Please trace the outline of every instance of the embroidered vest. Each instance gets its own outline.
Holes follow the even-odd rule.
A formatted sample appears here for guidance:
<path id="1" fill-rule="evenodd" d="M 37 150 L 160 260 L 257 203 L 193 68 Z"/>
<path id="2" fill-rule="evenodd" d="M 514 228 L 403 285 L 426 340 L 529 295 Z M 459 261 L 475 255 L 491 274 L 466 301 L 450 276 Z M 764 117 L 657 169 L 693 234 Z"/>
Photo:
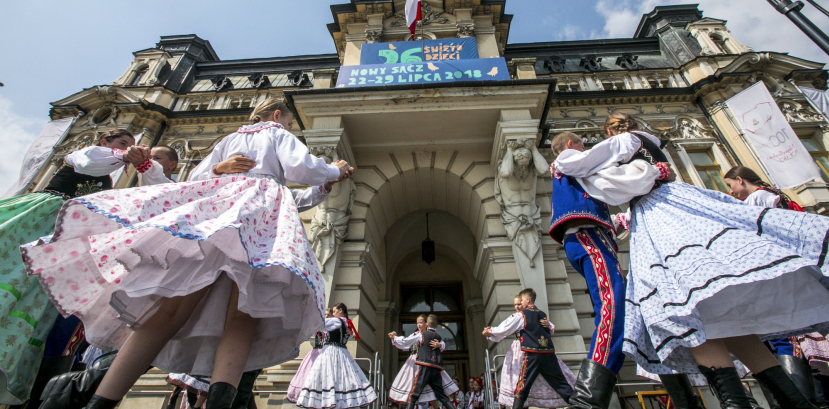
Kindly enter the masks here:
<path id="1" fill-rule="evenodd" d="M 326 332 L 325 337 L 325 345 L 331 345 L 339 347 L 345 348 L 348 340 L 350 337 L 347 330 L 347 325 L 344 321 L 341 326 L 334 330 Z"/>
<path id="2" fill-rule="evenodd" d="M 320 349 L 322 348 L 324 344 L 323 337 L 324 337 L 323 333 L 319 332 L 318 331 L 315 335 L 314 340 L 314 345 L 313 349 Z"/>
<path id="3" fill-rule="evenodd" d="M 67 196 L 73 198 L 105 190 L 112 190 L 112 181 L 109 175 L 96 177 L 79 173 L 75 171 L 73 167 L 64 164 L 54 175 L 44 190 L 49 191 L 57 192 Z"/>
<path id="4" fill-rule="evenodd" d="M 562 243 L 567 227 L 567 222 L 575 220 L 584 220 L 593 222 L 614 231 L 613 224 L 610 219 L 610 213 L 608 205 L 589 196 L 575 178 L 564 176 L 559 179 L 553 177 L 552 184 L 552 196 L 551 200 L 552 218 L 549 234 L 557 243 Z"/>
<path id="5" fill-rule="evenodd" d="M 629 163 L 635 160 L 643 160 L 652 165 L 654 165 L 660 162 L 668 162 L 668 159 L 661 149 L 661 146 L 656 145 L 651 139 L 637 132 L 631 132 L 631 134 L 637 137 L 641 141 L 642 145 L 629 161 L 625 162 L 625 164 Z M 652 190 L 656 189 L 669 182 L 667 181 L 656 181 L 653 186 Z M 641 196 L 632 199 L 630 203 L 631 209 Z"/>
<path id="6" fill-rule="evenodd" d="M 431 341 L 435 340 L 440 341 L 442 340 L 440 336 L 434 330 L 430 329 L 422 333 L 422 340 L 418 347 L 416 360 L 416 364 L 426 366 L 437 368 L 443 370 L 443 363 L 440 348 L 434 350 L 430 345 Z"/>
<path id="7" fill-rule="evenodd" d="M 551 338 L 552 334 L 548 327 L 542 327 L 540 321 L 546 317 L 545 313 L 541 311 L 536 307 L 532 305 L 520 312 L 524 315 L 524 328 L 520 330 L 521 350 L 525 352 L 534 353 L 555 353 L 555 348 Z"/>

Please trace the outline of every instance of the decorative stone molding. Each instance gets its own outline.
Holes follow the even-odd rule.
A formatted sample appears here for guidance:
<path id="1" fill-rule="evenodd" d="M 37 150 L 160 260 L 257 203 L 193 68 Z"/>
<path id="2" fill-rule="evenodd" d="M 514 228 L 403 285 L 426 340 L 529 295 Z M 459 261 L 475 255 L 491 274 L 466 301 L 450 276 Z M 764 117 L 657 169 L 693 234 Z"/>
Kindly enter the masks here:
<path id="1" fill-rule="evenodd" d="M 365 31 L 366 35 L 366 43 L 371 44 L 375 43 L 379 43 L 383 41 L 383 32 L 382 28 L 378 29 L 368 29 Z"/>
<path id="2" fill-rule="evenodd" d="M 820 122 L 824 121 L 821 115 L 816 113 L 807 107 L 800 104 L 794 101 L 788 100 L 778 101 L 778 106 L 786 118 L 789 123 L 808 122 Z"/>
<path id="3" fill-rule="evenodd" d="M 474 23 L 458 23 L 456 27 L 457 27 L 457 38 L 467 38 L 472 37 L 476 34 L 474 33 L 475 27 Z"/>

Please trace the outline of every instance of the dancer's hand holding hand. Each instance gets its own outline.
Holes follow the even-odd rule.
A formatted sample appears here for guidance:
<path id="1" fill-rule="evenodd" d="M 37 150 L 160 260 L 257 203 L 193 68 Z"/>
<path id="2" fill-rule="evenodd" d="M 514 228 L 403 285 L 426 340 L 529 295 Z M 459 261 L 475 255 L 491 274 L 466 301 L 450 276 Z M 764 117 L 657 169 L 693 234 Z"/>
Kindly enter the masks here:
<path id="1" fill-rule="evenodd" d="M 547 328 L 549 327 L 549 323 L 547 319 L 548 318 L 544 318 L 540 320 L 540 322 L 543 328 Z"/>
<path id="2" fill-rule="evenodd" d="M 397 337 L 397 333 L 395 331 L 388 333 L 389 338 L 393 340 L 393 339 Z"/>
<path id="3" fill-rule="evenodd" d="M 125 162 L 132 164 L 136 168 L 143 164 L 150 156 L 149 151 L 145 146 L 130 146 L 126 151 L 123 157 Z"/>
<path id="4" fill-rule="evenodd" d="M 332 165 L 338 168 L 340 172 L 340 177 L 333 182 L 337 183 L 350 177 L 354 173 L 354 168 L 350 166 L 347 162 L 342 160 L 337 161 L 332 163 Z"/>
<path id="5" fill-rule="evenodd" d="M 213 171 L 216 175 L 239 173 L 246 173 L 256 166 L 256 162 L 255 161 L 240 154 L 236 154 L 216 165 Z"/>
<path id="6" fill-rule="evenodd" d="M 482 335 L 485 337 L 490 337 L 491 335 L 491 329 L 490 327 L 486 327 L 482 333 Z"/>
<path id="7" fill-rule="evenodd" d="M 433 350 L 436 349 L 440 349 L 441 345 L 440 341 L 436 340 L 432 340 L 431 342 L 430 340 L 430 346 Z"/>

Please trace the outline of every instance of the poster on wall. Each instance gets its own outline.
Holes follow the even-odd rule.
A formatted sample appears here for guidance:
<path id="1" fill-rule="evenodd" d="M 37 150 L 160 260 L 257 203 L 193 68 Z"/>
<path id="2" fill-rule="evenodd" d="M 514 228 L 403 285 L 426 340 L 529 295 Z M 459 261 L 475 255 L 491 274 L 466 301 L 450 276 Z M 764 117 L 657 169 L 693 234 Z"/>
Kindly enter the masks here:
<path id="1" fill-rule="evenodd" d="M 506 80 L 511 80 L 505 60 L 501 58 L 486 59 L 461 60 L 449 62 L 445 61 L 406 63 L 408 64 L 382 64 L 351 66 L 341 66 L 337 83 L 337 88 L 389 85 L 410 84 L 432 84 L 453 82 Z"/>
<path id="2" fill-rule="evenodd" d="M 456 38 L 436 40 L 363 44 L 361 48 L 360 65 L 389 64 L 440 61 L 452 61 L 478 59 L 478 50 L 476 40 L 473 36 L 469 38 Z"/>

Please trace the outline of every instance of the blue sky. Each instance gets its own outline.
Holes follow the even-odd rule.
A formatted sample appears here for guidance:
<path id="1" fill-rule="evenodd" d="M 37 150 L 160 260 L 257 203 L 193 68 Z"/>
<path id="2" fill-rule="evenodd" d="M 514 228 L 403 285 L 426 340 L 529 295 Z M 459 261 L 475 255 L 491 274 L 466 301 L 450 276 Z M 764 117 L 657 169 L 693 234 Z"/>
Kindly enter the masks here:
<path id="1" fill-rule="evenodd" d="M 91 0 L 72 2 L 27 0 L 3 3 L 0 19 L 0 81 L 6 85 L 0 89 L 0 191 L 4 192 L 18 171 L 20 161 L 32 139 L 48 119 L 49 102 L 56 101 L 90 86 L 106 84 L 119 77 L 132 61 L 132 52 L 154 46 L 161 35 L 194 33 L 211 42 L 221 60 L 334 52 L 334 46 L 325 24 L 332 22 L 329 5 L 344 3 L 348 0 L 277 0 L 268 2 L 239 0 L 233 2 L 210 0 L 191 2 L 150 0 L 141 2 Z M 662 0 L 508 0 L 507 13 L 514 14 L 509 43 L 631 37 L 641 16 L 658 5 L 683 4 L 689 2 Z M 728 26 L 737 38 L 756 49 L 787 52 L 808 59 L 829 62 L 829 58 L 763 0 L 697 0 L 706 16 L 729 20 Z M 829 31 L 829 19 L 807 6 L 808 14 L 818 26 Z"/>

